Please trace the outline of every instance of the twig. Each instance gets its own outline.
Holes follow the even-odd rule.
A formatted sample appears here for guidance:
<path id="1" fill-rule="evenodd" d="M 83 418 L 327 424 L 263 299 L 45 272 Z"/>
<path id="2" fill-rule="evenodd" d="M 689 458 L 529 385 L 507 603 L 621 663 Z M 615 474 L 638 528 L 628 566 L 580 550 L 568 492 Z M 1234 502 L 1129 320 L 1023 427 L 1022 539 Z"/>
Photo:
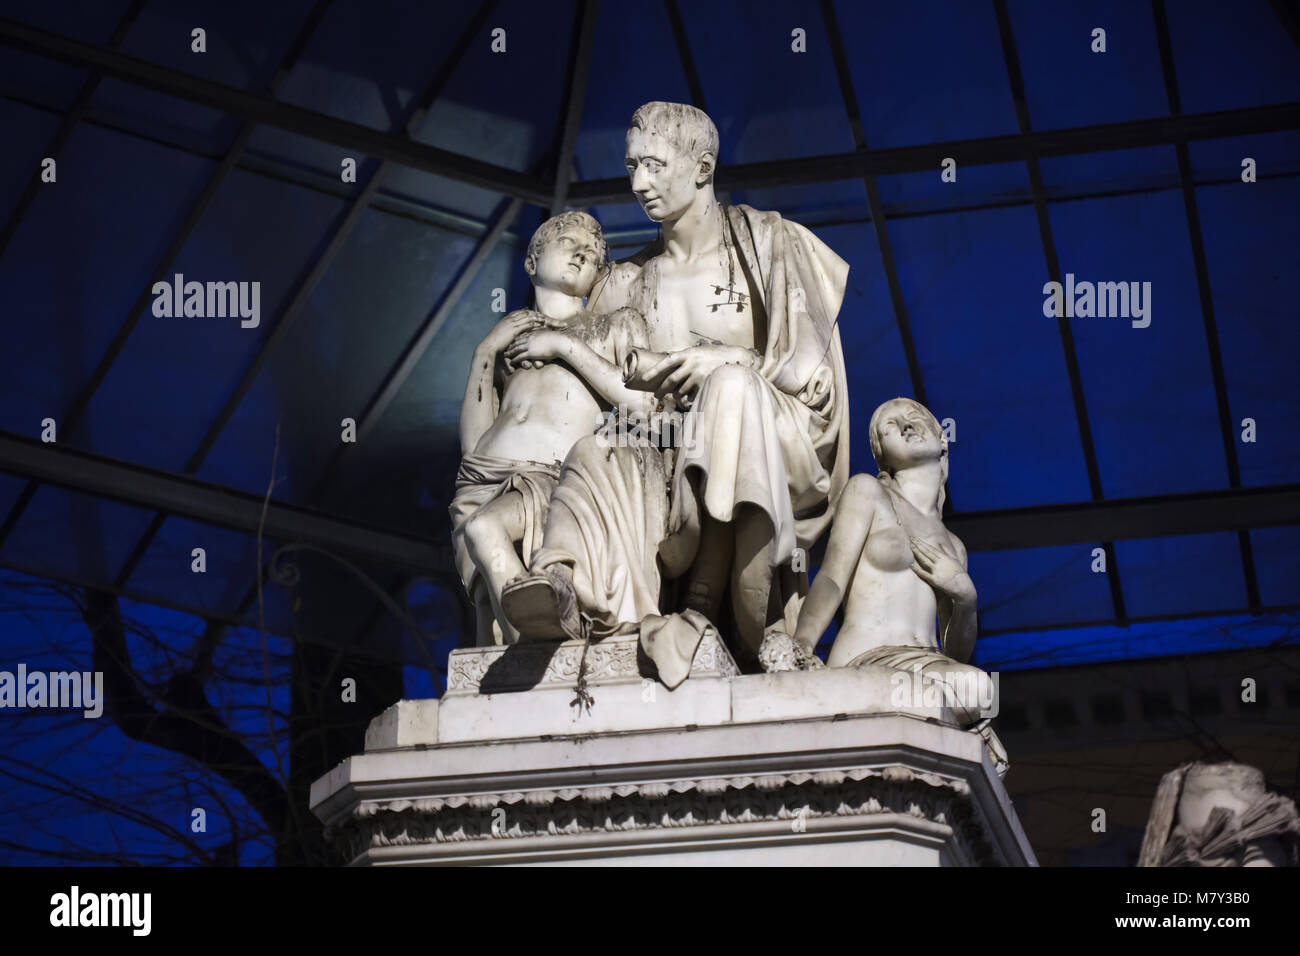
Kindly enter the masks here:
<path id="1" fill-rule="evenodd" d="M 288 787 L 288 779 L 281 757 L 274 725 L 274 712 L 268 646 L 264 617 L 262 548 L 264 524 L 269 507 L 269 501 L 277 480 L 275 476 L 280 438 L 280 423 L 276 423 L 270 478 L 263 501 L 257 529 L 256 540 L 257 565 L 256 584 L 258 611 L 258 622 L 261 644 L 268 730 L 272 752 L 281 781 Z"/>

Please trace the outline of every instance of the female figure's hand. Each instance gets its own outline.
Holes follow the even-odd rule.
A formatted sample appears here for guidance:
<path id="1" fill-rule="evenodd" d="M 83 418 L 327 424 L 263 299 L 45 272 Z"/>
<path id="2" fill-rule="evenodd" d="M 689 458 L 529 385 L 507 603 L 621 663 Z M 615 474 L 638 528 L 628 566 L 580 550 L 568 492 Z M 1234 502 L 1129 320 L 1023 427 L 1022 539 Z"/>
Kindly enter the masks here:
<path id="1" fill-rule="evenodd" d="M 914 573 L 940 593 L 957 603 L 973 605 L 976 599 L 975 588 L 967 572 L 957 560 L 923 539 L 909 535 L 909 540 L 914 558 L 911 568 Z"/>

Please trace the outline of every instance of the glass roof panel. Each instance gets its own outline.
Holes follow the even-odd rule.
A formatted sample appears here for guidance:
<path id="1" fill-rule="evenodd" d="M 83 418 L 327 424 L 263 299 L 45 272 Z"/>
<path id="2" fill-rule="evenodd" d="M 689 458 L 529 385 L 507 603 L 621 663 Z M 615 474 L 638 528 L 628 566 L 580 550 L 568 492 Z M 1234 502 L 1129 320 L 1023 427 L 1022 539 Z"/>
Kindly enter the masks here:
<path id="1" fill-rule="evenodd" d="M 475 7 L 471 4 L 413 4 L 398 0 L 334 0 L 312 37 L 306 51 L 281 88 L 277 97 L 288 103 L 384 131 L 401 130 L 403 120 L 443 64 Z"/>
<path id="2" fill-rule="evenodd" d="M 1076 314 L 1071 323 L 1105 496 L 1123 497 L 1226 488 L 1227 474 L 1207 348 L 1181 194 L 1167 191 L 1051 205 L 1051 220 L 1067 296 L 1073 288 L 1076 308 L 1084 307 L 1091 289 L 1093 318 Z M 1142 297 L 1144 316 L 1137 315 L 1135 294 Z M 1105 292 L 1103 304 L 1102 283 L 1117 284 Z"/>
<path id="3" fill-rule="evenodd" d="M 9 148 L 0 151 L 0 223 L 6 223 L 33 177 L 39 174 L 47 145 L 60 126 L 60 119 L 54 114 L 31 108 L 11 100 L 0 99 L 0 128 L 4 128 Z"/>
<path id="4" fill-rule="evenodd" d="M 1008 5 L 1021 66 L 1032 128 L 1037 130 L 1087 126 L 1169 115 L 1154 25 L 1149 5 L 1118 0 L 1096 0 L 1086 5 L 1043 4 L 1025 0 L 1013 0 Z M 1093 52 L 1096 28 L 1105 29 L 1105 52 Z"/>
<path id="5" fill-rule="evenodd" d="M 1295 640 L 1296 618 L 1294 614 L 1267 614 L 1258 616 L 1240 615 L 1194 618 L 1171 621 L 1133 622 L 1124 627 L 1109 625 L 995 635 L 979 638 L 972 663 L 990 670 L 1054 667 L 1085 663 L 1236 650 L 1251 647 L 1266 647 L 1279 642 Z"/>
<path id="6" fill-rule="evenodd" d="M 685 29 L 709 114 L 719 129 L 721 165 L 850 152 L 855 147 L 818 6 L 808 0 L 776 0 L 764 4 L 760 15 L 744 0 L 726 0 L 709 6 L 681 4 Z M 796 52 L 794 30 L 803 30 L 807 52 Z"/>
<path id="7" fill-rule="evenodd" d="M 107 43 L 132 0 L 50 0 L 37 4 L 22 0 L 0 0 L 0 15 L 40 29 L 92 43 Z"/>
<path id="8" fill-rule="evenodd" d="M 39 29 L 90 43 L 107 44 L 130 0 L 59 0 L 55 2 L 32 3 L 27 0 L 0 0 L 0 15 Z M 31 97 L 42 103 L 66 107 L 74 101 L 90 74 L 85 70 L 10 47 L 5 47 L 0 63 L 0 87 L 5 93 Z"/>
<path id="9" fill-rule="evenodd" d="M 978 612 L 981 631 L 1029 627 L 1048 627 L 1061 624 L 1109 619 L 1114 615 L 1107 575 L 1092 572 L 1094 544 L 1081 544 L 1030 549 L 972 552 L 968 556 L 968 570 L 978 592 Z"/>
<path id="10" fill-rule="evenodd" d="M 1188 144 L 1191 164 L 1197 181 L 1202 182 L 1207 178 L 1223 179 L 1234 183 L 1242 181 L 1244 158 L 1255 159 L 1257 178 L 1265 179 L 1276 176 L 1300 176 L 1300 130 L 1287 130 L 1279 132 L 1259 135 L 1194 141 Z"/>
<path id="11" fill-rule="evenodd" d="M 890 218 L 939 212 L 945 210 L 964 209 L 976 206 L 1031 202 L 1027 168 L 1023 162 L 962 166 L 961 156 L 956 156 L 956 182 L 943 182 L 940 169 L 928 172 L 879 176 L 877 180 L 882 201 Z"/>
<path id="12" fill-rule="evenodd" d="M 1205 112 L 1300 100 L 1300 51 L 1265 0 L 1242 0 L 1226 6 L 1209 0 L 1191 0 L 1168 5 L 1167 16 L 1183 112 Z"/>
<path id="13" fill-rule="evenodd" d="M 80 580 L 111 581 L 129 551 L 152 517 L 149 512 L 93 496 L 43 484 L 38 489 L 4 544 L 3 558 L 17 566 L 32 570 L 46 570 L 55 575 Z"/>
<path id="14" fill-rule="evenodd" d="M 226 85 L 261 91 L 271 79 L 280 60 L 306 19 L 313 0 L 281 0 L 270 5 L 262 0 L 223 0 L 218 4 L 196 0 L 173 0 L 167 3 L 147 3 L 126 38 L 122 51 L 129 56 Z M 205 51 L 194 51 L 193 30 L 203 28 Z"/>
<path id="15" fill-rule="evenodd" d="M 125 311 L 144 287 L 155 263 L 213 168 L 209 162 L 169 151 L 146 142 L 83 124 L 77 127 L 59 160 L 59 181 L 38 195 L 0 263 L 0 299 L 20 322 L 11 322 L 11 342 L 0 363 L 8 384 L 6 399 L 0 408 L 0 427 L 34 436 L 42 419 L 64 415 L 120 327 Z M 59 441 L 76 441 L 76 435 L 64 432 Z"/>
<path id="16" fill-rule="evenodd" d="M 1237 534 L 1229 532 L 1213 534 L 1191 535 L 1115 542 L 1116 560 L 1121 576 L 1127 614 L 1136 618 L 1169 615 L 1196 616 L 1209 612 L 1244 609 L 1248 603 Z"/>
<path id="17" fill-rule="evenodd" d="M 83 88 L 89 75 L 86 70 L 20 50 L 7 47 L 0 59 L 0 89 L 5 97 L 15 97 L 22 101 L 66 112 L 76 100 Z"/>
<path id="18" fill-rule="evenodd" d="M 379 165 L 380 160 L 362 155 L 358 152 L 268 126 L 257 126 L 253 132 L 245 152 L 252 158 L 263 158 L 283 167 L 289 175 L 329 177 L 331 188 L 337 183 L 339 191 L 354 195 L 360 193 Z M 355 183 L 344 183 L 342 179 L 343 159 L 355 159 L 357 166 Z"/>
<path id="19" fill-rule="evenodd" d="M 1176 152 L 1172 146 L 1163 145 L 1136 149 L 1112 150 L 1075 155 L 1042 158 L 1039 165 L 1048 200 L 1067 197 L 1088 197 L 1104 194 L 1158 189 L 1165 190 L 1178 188 Z"/>
<path id="20" fill-rule="evenodd" d="M 939 419 L 953 418 L 960 446 L 978 451 L 955 461 L 948 483 L 956 509 L 969 510 L 1085 500 L 1090 496 L 1056 322 L 1043 317 L 1041 247 L 1032 207 L 1017 207 L 894 220 L 888 225 L 930 407 Z M 1007 262 L 1023 263 L 1022 269 L 1007 269 Z"/>
<path id="21" fill-rule="evenodd" d="M 150 547 L 130 577 L 129 586 L 134 590 L 165 595 L 184 605 L 233 612 L 246 591 L 256 580 L 256 540 L 245 534 L 170 516 L 165 521 Z M 194 570 L 198 558 L 192 551 L 202 547 L 204 572 Z M 266 542 L 263 549 L 268 559 L 275 549 L 274 543 Z M 115 576 L 120 569 L 120 565 L 112 570 Z"/>
<path id="22" fill-rule="evenodd" d="M 573 6 L 571 0 L 542 5 L 528 0 L 501 0 L 493 12 L 489 27 L 465 53 L 462 62 L 414 138 L 434 146 L 519 171 L 530 171 L 557 143 L 566 91 Z M 506 52 L 493 52 L 491 30 L 505 29 Z"/>
<path id="23" fill-rule="evenodd" d="M 201 478 L 261 493 L 269 475 L 277 421 L 280 426 L 280 458 L 286 479 L 275 491 L 278 498 L 302 502 L 341 444 L 343 418 L 360 421 L 367 402 L 425 318 L 432 312 L 475 247 L 472 239 L 368 209 L 312 295 L 306 308 L 261 372 L 199 473 Z"/>
<path id="24" fill-rule="evenodd" d="M 1300 604 L 1300 526 L 1282 527 L 1252 529 L 1249 533 L 1254 557 L 1261 602 L 1265 607 Z"/>
<path id="25" fill-rule="evenodd" d="M 114 127 L 142 132 L 170 143 L 179 143 L 213 156 L 224 155 L 242 126 L 241 121 L 216 109 L 200 106 L 155 90 L 106 77 L 99 85 L 92 100 L 93 115 Z"/>
<path id="26" fill-rule="evenodd" d="M 962 3 L 955 0 L 926 4 L 871 5 L 841 0 L 835 6 L 870 149 L 1012 134 L 1019 130 L 992 5 Z"/>
<path id="27" fill-rule="evenodd" d="M 691 102 L 685 76 L 672 34 L 664 4 L 608 4 L 603 4 L 598 15 L 575 159 L 582 180 L 626 176 L 624 165 L 625 131 L 635 109 L 649 101 Z M 628 53 L 631 49 L 660 67 L 653 69 L 629 69 Z M 642 215 L 635 203 L 631 210 Z"/>
<path id="28" fill-rule="evenodd" d="M 1294 439 L 1300 400 L 1295 373 L 1295 357 L 1300 351 L 1300 317 L 1293 288 L 1300 245 L 1300 179 L 1287 179 L 1198 187 L 1196 193 L 1228 393 L 1228 400 L 1242 481 L 1245 486 L 1300 482 L 1300 449 Z M 1255 441 L 1244 441 L 1247 417 L 1255 421 Z"/>
<path id="29" fill-rule="evenodd" d="M 865 186 L 862 180 L 845 181 L 738 190 L 731 194 L 730 201 L 734 204 L 744 203 L 760 210 L 777 210 L 784 217 L 813 228 L 817 223 L 865 219 L 867 215 L 867 198 Z"/>
<path id="30" fill-rule="evenodd" d="M 418 535 L 446 525 L 445 508 L 452 494 L 456 465 L 460 461 L 459 416 L 474 349 L 503 314 L 492 311 L 493 289 L 506 289 L 507 311 L 525 306 L 529 287 L 522 265 L 523 245 L 502 243 L 494 250 L 384 414 L 370 438 L 352 450 L 331 491 L 330 506 L 355 518 L 388 524 L 396 522 Z"/>
<path id="31" fill-rule="evenodd" d="M 867 225 L 817 226 L 814 233 L 849 264 L 848 280 L 838 322 L 847 375 L 850 401 L 851 469 L 853 473 L 877 474 L 871 452 L 867 426 L 876 405 L 898 396 L 914 397 L 903 349 L 874 230 Z"/>
<path id="32" fill-rule="evenodd" d="M 242 89 L 263 92 L 305 18 L 309 4 L 304 0 L 268 5 L 258 0 L 238 0 L 217 5 L 195 3 L 177 4 L 147 4 L 127 37 L 123 50 L 127 55 L 190 75 Z M 112 79 L 105 79 L 96 91 L 93 103 L 97 113 L 134 128 L 146 128 L 156 133 L 164 129 L 170 137 L 200 143 L 209 150 L 223 151 L 242 125 L 241 119 L 145 87 Z M 206 31 L 206 52 L 194 52 L 192 30 L 200 27 Z"/>
<path id="33" fill-rule="evenodd" d="M 108 456 L 177 472 L 182 471 L 247 369 L 268 340 L 299 282 L 320 250 L 321 236 L 329 232 L 344 208 L 341 202 L 309 190 L 293 188 L 266 178 L 235 170 L 230 174 L 167 276 L 168 287 L 173 290 L 178 272 L 186 283 L 242 283 L 239 305 L 258 315 L 245 319 L 244 314 L 158 317 L 149 306 L 91 403 L 91 447 Z M 230 303 L 219 289 L 212 303 L 223 309 Z M 124 305 L 117 314 L 106 314 L 118 323 L 126 319 Z"/>
<path id="34" fill-rule="evenodd" d="M 501 194 L 489 190 L 467 185 L 449 178 L 401 166 L 392 166 L 385 177 L 381 194 L 411 201 L 457 216 L 465 217 L 480 223 L 488 222 L 501 207 Z"/>

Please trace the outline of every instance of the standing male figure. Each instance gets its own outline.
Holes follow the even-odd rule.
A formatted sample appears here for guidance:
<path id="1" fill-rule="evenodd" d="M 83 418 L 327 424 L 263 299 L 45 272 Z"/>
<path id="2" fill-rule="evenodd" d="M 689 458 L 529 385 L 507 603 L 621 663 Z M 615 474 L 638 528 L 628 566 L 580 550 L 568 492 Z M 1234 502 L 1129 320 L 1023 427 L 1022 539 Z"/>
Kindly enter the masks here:
<path id="1" fill-rule="evenodd" d="M 741 659 L 752 664 L 767 626 L 795 621 L 808 578 L 790 566 L 796 548 L 808 549 L 829 523 L 833 502 L 848 478 L 848 396 L 836 321 L 849 267 L 808 230 L 773 213 L 719 205 L 712 187 L 718 152 L 718 131 L 707 115 L 689 105 L 653 102 L 635 111 L 627 136 L 626 162 L 633 190 L 649 218 L 662 224 L 663 238 L 630 259 L 615 265 L 591 295 L 602 311 L 631 306 L 645 316 L 650 350 L 669 354 L 643 377 L 659 383 L 655 395 L 690 407 L 681 448 L 611 447 L 597 438 L 585 438 L 572 447 L 552 500 L 542 547 L 530 560 L 530 572 L 505 588 L 502 609 L 518 629 L 553 631 L 557 618 L 571 637 L 581 631 L 569 610 L 575 602 L 596 636 L 640 630 L 643 645 L 669 688 L 683 680 L 707 622 L 715 623 L 729 587 Z M 686 574 L 685 613 L 662 617 L 661 594 L 662 578 Z"/>

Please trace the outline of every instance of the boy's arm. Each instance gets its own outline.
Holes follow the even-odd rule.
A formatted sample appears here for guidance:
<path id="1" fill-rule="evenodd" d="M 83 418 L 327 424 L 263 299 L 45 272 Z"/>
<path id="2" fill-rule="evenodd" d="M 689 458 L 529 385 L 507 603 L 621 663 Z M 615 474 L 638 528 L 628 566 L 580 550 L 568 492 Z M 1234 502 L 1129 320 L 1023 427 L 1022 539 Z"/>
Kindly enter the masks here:
<path id="1" fill-rule="evenodd" d="M 528 335 L 511 345 L 507 352 L 508 358 L 516 363 L 526 360 L 543 361 L 563 361 L 606 401 L 612 406 L 622 406 L 630 409 L 635 413 L 650 414 L 652 398 L 649 393 L 629 389 L 624 385 L 621 370 L 578 338 L 565 332 L 542 328 Z"/>
<path id="2" fill-rule="evenodd" d="M 491 426 L 495 418 L 494 372 L 498 353 L 495 349 L 485 349 L 486 340 L 474 351 L 471 369 L 461 410 L 459 429 L 462 454 L 469 454 L 474 450 L 482 436 Z"/>
<path id="3" fill-rule="evenodd" d="M 585 343 L 571 336 L 565 336 L 566 346 L 561 358 L 612 406 L 623 406 L 635 413 L 649 415 L 651 394 L 631 389 L 624 384 L 621 369 L 594 351 Z"/>
<path id="4" fill-rule="evenodd" d="M 462 454 L 472 453 L 483 435 L 492 425 L 496 417 L 498 404 L 495 389 L 495 371 L 498 357 L 519 335 L 542 324 L 540 314 L 530 310 L 517 310 L 501 320 L 476 348 L 473 357 L 460 417 L 460 435 Z"/>
<path id="5" fill-rule="evenodd" d="M 600 324 L 604 331 L 595 348 L 577 337 L 573 340 L 577 348 L 569 363 L 612 405 L 625 407 L 635 417 L 648 418 L 655 409 L 656 403 L 651 393 L 628 387 L 623 376 L 625 360 L 631 351 L 648 348 L 648 333 L 643 315 L 635 309 L 622 307 L 609 314 Z M 614 271 L 617 277 L 619 270 L 617 266 Z"/>

